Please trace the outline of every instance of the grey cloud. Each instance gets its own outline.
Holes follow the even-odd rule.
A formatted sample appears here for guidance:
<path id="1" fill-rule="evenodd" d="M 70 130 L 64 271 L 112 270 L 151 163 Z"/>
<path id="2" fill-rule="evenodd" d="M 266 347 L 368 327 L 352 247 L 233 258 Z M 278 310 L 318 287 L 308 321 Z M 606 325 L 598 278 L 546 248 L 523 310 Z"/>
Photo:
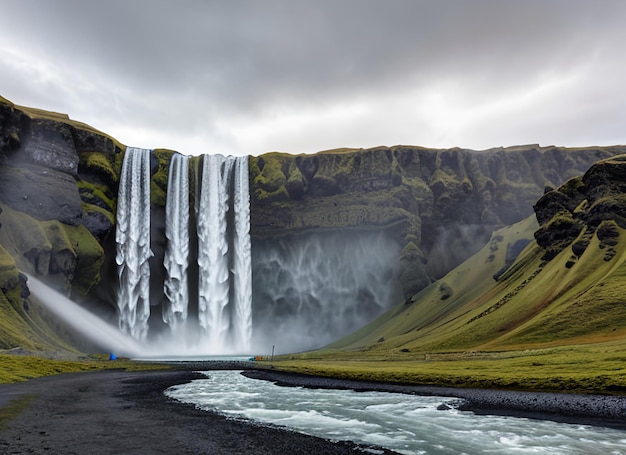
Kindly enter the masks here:
<path id="1" fill-rule="evenodd" d="M 594 58 L 599 72 L 616 65 L 610 60 L 619 58 L 626 35 L 620 19 L 626 17 L 626 3 L 619 1 L 548 1 L 478 0 L 474 1 L 352 0 L 186 1 L 181 2 L 112 0 L 105 2 L 20 0 L 3 2 L 8 24 L 0 31 L 0 43 L 6 41 L 23 52 L 35 54 L 89 80 L 123 107 L 119 112 L 138 113 L 137 123 L 186 126 L 195 131 L 205 128 L 215 130 L 231 116 L 252 121 L 262 116 L 273 116 L 279 107 L 294 106 L 323 109 L 336 103 L 367 102 L 388 94 L 451 85 L 459 89 L 459 95 L 471 103 L 501 97 L 514 90 L 524 90 L 542 82 L 546 75 L 576 72 Z M 16 83 L 8 80 L 12 71 L 0 69 L 9 99 Z M 107 109 L 105 100 L 93 108 Z M 192 110 L 185 115 L 176 115 L 177 110 Z M 597 85 L 600 76 L 589 81 Z M 386 128 L 382 118 L 379 127 Z"/>

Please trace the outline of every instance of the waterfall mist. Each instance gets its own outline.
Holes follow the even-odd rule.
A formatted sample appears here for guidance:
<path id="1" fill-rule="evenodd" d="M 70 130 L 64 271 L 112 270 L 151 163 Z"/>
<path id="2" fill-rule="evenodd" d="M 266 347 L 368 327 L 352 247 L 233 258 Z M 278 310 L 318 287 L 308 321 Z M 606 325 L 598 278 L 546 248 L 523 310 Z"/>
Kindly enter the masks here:
<path id="1" fill-rule="evenodd" d="M 275 345 L 279 353 L 307 350 L 321 347 L 363 326 L 401 300 L 396 274 L 401 247 L 382 231 L 371 229 L 315 232 L 270 239 L 257 239 L 251 244 L 248 158 L 205 154 L 190 167 L 191 159 L 174 153 L 170 162 L 165 212 L 153 210 L 153 215 L 166 218 L 150 220 L 150 150 L 128 149 L 123 164 L 118 203 L 117 257 L 120 289 L 118 300 L 120 329 L 143 343 L 142 355 L 162 355 L 267 354 Z M 154 276 L 150 277 L 149 259 L 153 256 L 151 245 L 157 253 L 151 261 L 157 263 Z M 155 239 L 150 240 L 150 227 L 158 226 Z M 161 317 L 150 317 L 157 309 Z"/>
<path id="2" fill-rule="evenodd" d="M 131 336 L 122 332 L 118 328 L 110 324 L 100 317 L 78 305 L 63 295 L 32 276 L 28 276 L 28 286 L 32 295 L 51 312 L 82 336 L 106 352 L 112 352 L 118 355 L 135 356 L 144 351 L 145 347 L 137 340 Z"/>
<path id="3" fill-rule="evenodd" d="M 340 232 L 311 233 L 277 239 L 258 240 L 254 242 L 252 262 L 253 277 L 254 345 L 266 347 L 276 346 L 277 352 L 294 352 L 321 347 L 365 325 L 401 299 L 396 273 L 400 247 L 381 231 L 349 230 Z"/>

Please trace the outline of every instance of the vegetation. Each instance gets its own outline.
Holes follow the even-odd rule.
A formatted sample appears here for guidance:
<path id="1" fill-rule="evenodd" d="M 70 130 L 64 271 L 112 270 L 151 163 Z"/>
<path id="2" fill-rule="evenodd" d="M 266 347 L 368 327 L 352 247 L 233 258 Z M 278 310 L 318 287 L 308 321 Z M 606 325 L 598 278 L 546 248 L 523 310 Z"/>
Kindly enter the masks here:
<path id="1" fill-rule="evenodd" d="M 605 219 L 595 231 L 586 227 L 582 221 L 560 211 L 546 223 L 552 229 L 561 229 L 564 218 L 579 225 L 580 234 L 569 240 L 573 246 L 584 240 L 587 248 L 575 255 L 572 248 L 563 248 L 547 261 L 544 249 L 532 240 L 509 267 L 505 267 L 507 247 L 522 239 L 531 239 L 537 226 L 534 217 L 494 233 L 490 242 L 478 253 L 441 279 L 362 329 L 320 351 L 280 357 L 273 365 L 278 369 L 343 378 L 375 380 L 419 384 L 575 392 L 626 393 L 626 282 L 626 232 L 614 221 Z M 498 270 L 498 282 L 489 278 Z"/>
<path id="2" fill-rule="evenodd" d="M 399 350 L 383 353 L 322 351 L 296 356 L 278 357 L 271 365 L 276 369 L 345 379 L 392 382 L 410 384 L 461 387 L 584 393 L 622 394 L 626 392 L 626 343 L 622 340 L 609 341 L 531 349 L 518 349 L 502 351 L 471 351 L 424 353 L 403 352 Z"/>
<path id="3" fill-rule="evenodd" d="M 79 166 L 87 168 L 96 171 L 107 178 L 108 182 L 117 182 L 119 179 L 119 169 L 114 168 L 115 164 L 110 161 L 102 152 L 83 152 L 79 154 Z"/>
<path id="4" fill-rule="evenodd" d="M 169 367 L 162 364 L 132 361 L 127 359 L 122 359 L 111 361 L 104 355 L 95 355 L 82 360 L 57 360 L 40 357 L 15 355 L 0 354 L 0 383 L 19 382 L 34 378 L 58 374 L 110 369 L 124 369 L 128 371 L 161 370 Z"/>
<path id="5" fill-rule="evenodd" d="M 158 167 L 154 175 L 152 175 L 150 183 L 150 195 L 151 203 L 163 207 L 165 207 L 167 196 L 167 186 L 169 171 L 169 165 L 172 157 L 175 152 L 167 149 L 154 149 L 154 155 L 158 160 Z"/>

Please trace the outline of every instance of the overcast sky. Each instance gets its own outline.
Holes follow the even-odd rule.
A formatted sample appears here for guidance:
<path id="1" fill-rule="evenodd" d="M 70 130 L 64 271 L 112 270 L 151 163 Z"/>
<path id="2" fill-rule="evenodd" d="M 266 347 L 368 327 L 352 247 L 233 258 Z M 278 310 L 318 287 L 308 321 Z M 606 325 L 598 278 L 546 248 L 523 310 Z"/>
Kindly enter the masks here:
<path id="1" fill-rule="evenodd" d="M 169 1 L 157 0 L 0 0 L 0 94 L 14 103 L 66 113 L 113 136 L 127 145 L 149 148 L 166 147 L 185 153 L 259 154 L 274 150 L 292 153 L 309 153 L 332 148 L 405 144 L 439 148 L 460 147 L 476 149 L 532 143 L 572 146 L 626 144 L 626 0 L 510 0 L 225 0 Z"/>

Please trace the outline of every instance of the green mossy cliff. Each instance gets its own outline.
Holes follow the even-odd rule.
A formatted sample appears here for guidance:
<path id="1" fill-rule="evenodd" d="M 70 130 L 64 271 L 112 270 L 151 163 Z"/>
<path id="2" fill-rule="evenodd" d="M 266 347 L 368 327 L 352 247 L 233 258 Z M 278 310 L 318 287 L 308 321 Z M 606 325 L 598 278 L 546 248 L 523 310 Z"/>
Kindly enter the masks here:
<path id="1" fill-rule="evenodd" d="M 622 353 L 626 348 L 626 181 L 626 155 L 604 159 L 592 166 L 584 175 L 570 179 L 563 185 L 546 193 L 535 205 L 536 216 L 494 233 L 489 243 L 479 252 L 442 278 L 362 329 L 330 346 L 340 351 L 349 351 L 353 358 L 365 357 L 423 359 L 425 354 L 448 352 L 479 353 L 485 351 L 503 352 L 513 350 L 543 349 L 559 346 L 599 345 L 598 353 L 603 351 L 603 343 Z M 507 258 L 510 248 L 522 239 L 527 246 L 512 259 Z M 610 372 L 621 385 L 626 384 L 626 375 L 622 367 Z M 495 280 L 485 279 L 493 273 Z"/>
<path id="2" fill-rule="evenodd" d="M 353 228 L 386 229 L 393 235 L 401 246 L 401 282 L 405 296 L 409 297 L 460 263 L 484 245 L 494 229 L 517 222 L 531 214 L 533 205 L 546 190 L 556 187 L 568 179 L 583 174 L 595 161 L 626 152 L 623 146 L 578 148 L 544 147 L 531 145 L 476 151 L 455 148 L 444 150 L 405 146 L 331 150 L 312 155 L 295 155 L 271 153 L 251 158 L 250 168 L 253 235 L 263 237 L 313 230 L 327 230 Z"/>
<path id="3" fill-rule="evenodd" d="M 111 245 L 111 233 L 114 227 L 117 190 L 124 146 L 112 138 L 65 115 L 17 106 L 2 98 L 0 102 L 0 288 L 2 292 L 2 318 L 13 321 L 20 314 L 20 324 L 30 327 L 29 331 L 19 330 L 28 335 L 29 342 L 14 336 L 0 337 L 0 347 L 27 346 L 51 339 L 36 321 L 40 311 L 29 304 L 29 295 L 22 272 L 42 276 L 58 289 L 71 294 L 77 299 L 90 293 L 101 280 L 102 268 Z"/>
<path id="4" fill-rule="evenodd" d="M 399 244 L 400 283 L 407 298 L 441 276 L 486 244 L 493 229 L 516 222 L 530 215 L 534 204 L 545 191 L 585 172 L 596 161 L 626 152 L 623 146 L 578 148 L 542 147 L 531 145 L 479 151 L 460 149 L 439 150 L 408 146 L 380 147 L 365 150 L 337 149 L 306 156 L 272 153 L 250 158 L 251 228 L 254 239 L 347 229 L 385 231 Z M 24 314 L 29 300 L 23 272 L 38 274 L 79 301 L 84 296 L 114 307 L 115 254 L 114 232 L 118 185 L 125 146 L 105 134 L 61 114 L 17 106 L 0 97 L 0 283 L 4 301 Z M 151 201 L 155 224 L 152 235 L 161 236 L 169 162 L 174 151 L 158 149 L 152 155 Z M 193 157 L 191 174 L 196 176 L 200 158 Z M 564 215 L 563 222 L 576 230 L 576 223 Z M 11 341 L 1 341 L 0 347 L 11 347 Z M 155 243 L 164 245 L 164 238 L 152 238 Z M 596 203 L 607 208 L 609 201 Z"/>

